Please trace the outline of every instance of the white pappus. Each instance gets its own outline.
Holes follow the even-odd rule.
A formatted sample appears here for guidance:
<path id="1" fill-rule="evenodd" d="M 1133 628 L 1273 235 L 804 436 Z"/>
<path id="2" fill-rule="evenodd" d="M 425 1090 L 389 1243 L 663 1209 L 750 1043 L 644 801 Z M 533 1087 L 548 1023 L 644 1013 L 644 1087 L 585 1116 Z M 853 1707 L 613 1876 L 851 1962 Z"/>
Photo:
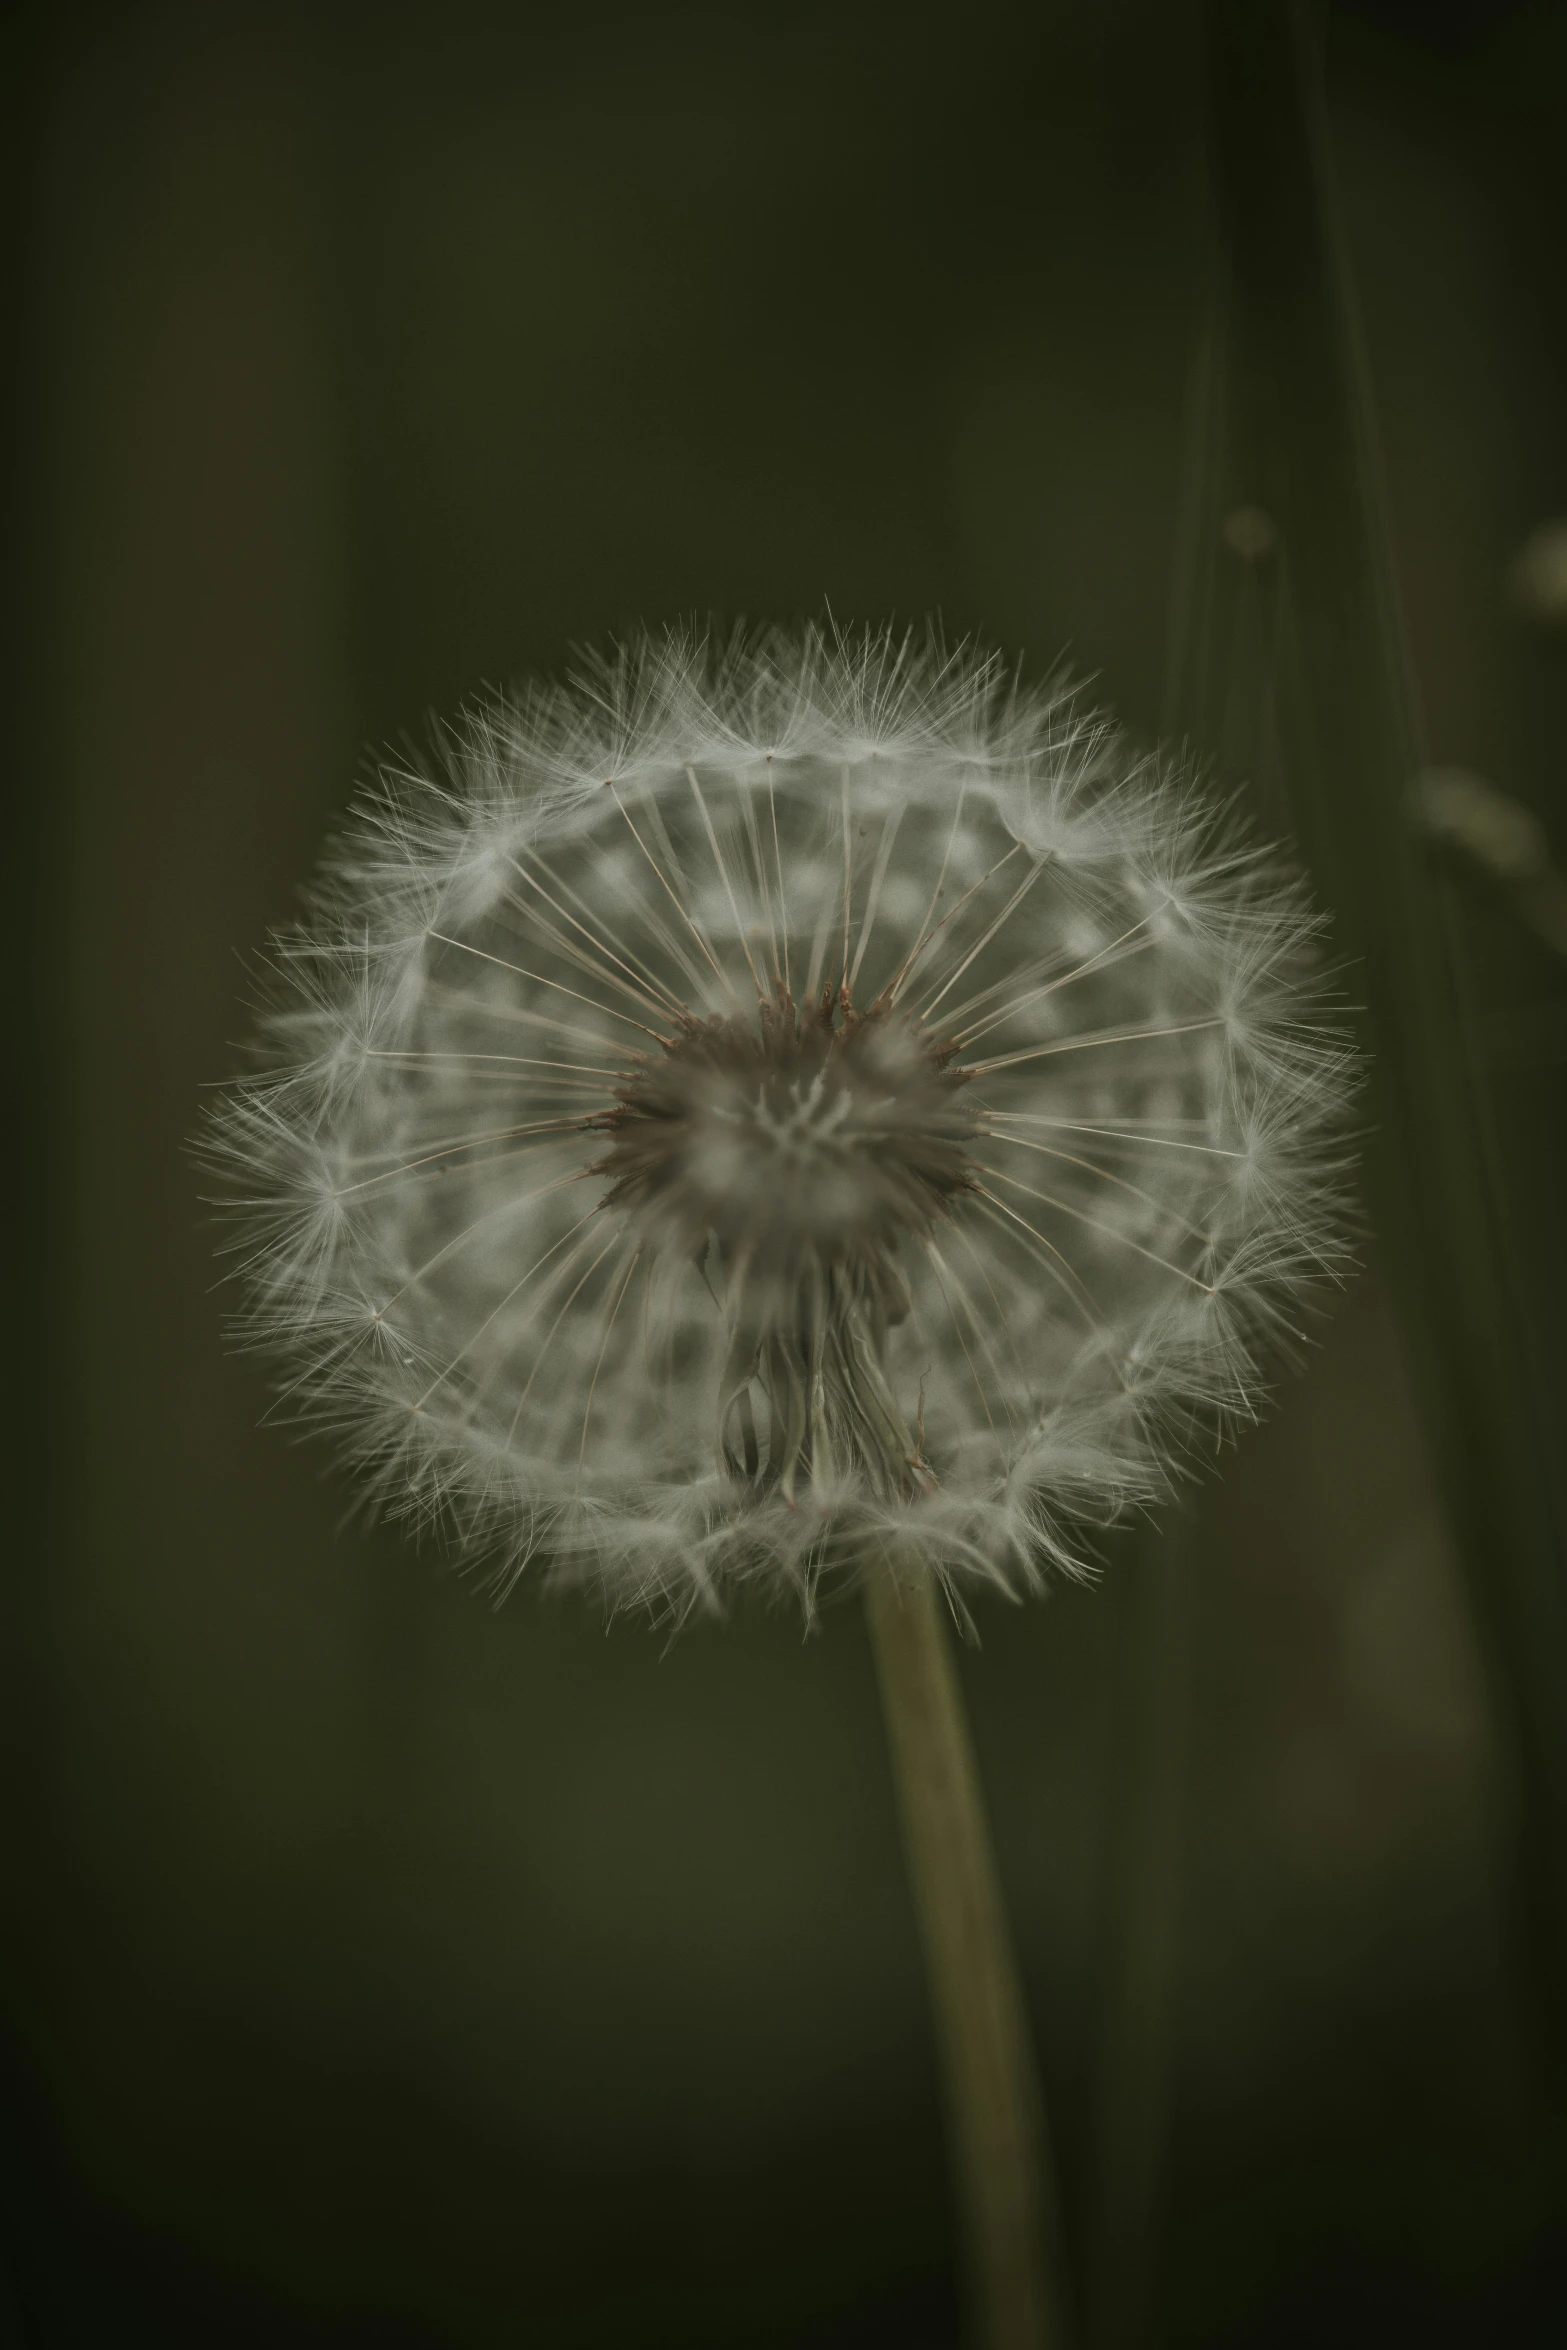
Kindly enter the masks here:
<path id="1" fill-rule="evenodd" d="M 244 1336 L 281 1359 L 289 1408 L 335 1436 L 384 1509 L 445 1528 L 506 1585 L 530 1558 L 601 1584 L 607 1598 L 686 1609 L 749 1577 L 812 1593 L 823 1568 L 872 1561 L 1021 1588 L 1082 1564 L 1084 1529 L 1164 1496 L 1194 1445 L 1253 1413 L 1304 1284 L 1343 1265 L 1344 1116 L 1354 1057 L 1326 1004 L 1303 887 L 1165 756 L 1140 757 L 1070 690 L 1022 691 L 997 661 L 889 635 L 805 632 L 709 643 L 685 634 L 637 640 L 568 685 L 475 710 L 450 732 L 435 776 L 385 772 L 328 857 L 300 925 L 275 939 L 259 1068 L 221 1094 L 202 1144 L 237 1226 Z"/>

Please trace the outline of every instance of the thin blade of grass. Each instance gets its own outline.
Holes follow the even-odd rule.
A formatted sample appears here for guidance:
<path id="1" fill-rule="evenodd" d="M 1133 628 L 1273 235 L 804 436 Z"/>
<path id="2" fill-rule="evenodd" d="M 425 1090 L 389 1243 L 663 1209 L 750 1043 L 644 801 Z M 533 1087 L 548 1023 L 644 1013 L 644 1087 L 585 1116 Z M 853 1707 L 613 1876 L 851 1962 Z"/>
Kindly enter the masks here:
<path id="1" fill-rule="evenodd" d="M 1525 1239 L 1508 1228 L 1507 1173 L 1499 1164 L 1481 1075 L 1470 1048 L 1461 953 L 1451 906 L 1421 853 L 1407 816 L 1410 783 L 1423 763 L 1392 584 L 1366 372 L 1333 202 L 1316 50 L 1306 12 L 1284 0 L 1206 0 L 1205 65 L 1218 256 L 1214 312 L 1216 409 L 1202 566 L 1187 637 L 1197 647 L 1222 629 L 1220 517 L 1245 507 L 1272 523 L 1280 605 L 1273 727 L 1295 831 L 1351 969 L 1370 1057 L 1367 1193 L 1491 1681 L 1513 1824 L 1517 1935 L 1558 2097 L 1564 2085 L 1560 1984 L 1567 1979 L 1567 1580 L 1563 1573 L 1563 1493 L 1539 1342 L 1553 1303 L 1530 1295 Z"/>

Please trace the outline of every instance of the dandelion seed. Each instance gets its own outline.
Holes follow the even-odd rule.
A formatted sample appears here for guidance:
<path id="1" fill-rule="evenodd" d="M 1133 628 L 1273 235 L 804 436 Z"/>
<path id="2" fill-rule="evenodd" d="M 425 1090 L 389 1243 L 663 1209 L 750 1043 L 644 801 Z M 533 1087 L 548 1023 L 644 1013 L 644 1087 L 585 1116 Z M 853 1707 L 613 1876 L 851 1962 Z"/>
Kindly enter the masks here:
<path id="1" fill-rule="evenodd" d="M 804 633 L 710 648 L 679 636 L 639 641 L 570 686 L 473 712 L 452 734 L 439 775 L 385 775 L 327 861 L 303 924 L 277 941 L 263 1067 L 224 1095 L 205 1138 L 237 1220 L 245 1336 L 285 1362 L 289 1409 L 334 1433 L 384 1508 L 447 1529 L 508 1582 L 536 1552 L 610 1597 L 688 1609 L 747 1579 L 811 1592 L 826 1565 L 877 1556 L 1021 1589 L 1084 1563 L 1084 1528 L 1163 1494 L 1196 1439 L 1251 1415 L 1303 1284 L 1342 1264 L 1340 1142 L 1352 1058 L 1325 1010 L 1304 893 L 1170 762 L 1139 758 L 1070 692 L 1021 693 L 994 662 L 892 639 Z"/>

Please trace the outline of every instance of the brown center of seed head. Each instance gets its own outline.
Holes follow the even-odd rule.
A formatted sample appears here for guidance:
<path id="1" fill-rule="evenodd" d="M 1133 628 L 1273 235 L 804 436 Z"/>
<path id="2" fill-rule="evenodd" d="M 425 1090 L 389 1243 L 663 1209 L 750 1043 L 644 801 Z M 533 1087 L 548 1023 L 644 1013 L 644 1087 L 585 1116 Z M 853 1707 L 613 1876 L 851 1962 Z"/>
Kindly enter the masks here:
<path id="1" fill-rule="evenodd" d="M 883 999 L 857 1012 L 846 987 L 831 985 L 802 1013 L 782 987 L 750 1017 L 682 1018 L 672 1038 L 628 1071 L 603 1122 L 613 1142 L 593 1171 L 608 1179 L 603 1204 L 628 1213 L 655 1247 L 695 1259 L 724 1307 L 730 1336 L 719 1450 L 731 1474 L 781 1490 L 787 1499 L 853 1472 L 886 1497 L 929 1482 L 929 1471 L 892 1395 L 884 1368 L 886 1334 L 908 1312 L 908 1282 L 896 1259 L 900 1238 L 920 1242 L 973 1181 L 968 1147 L 976 1132 L 962 1073 L 950 1068 L 953 1048 Z"/>
<path id="2" fill-rule="evenodd" d="M 975 1131 L 961 1074 L 950 1070 L 951 1046 L 926 1035 L 917 1021 L 880 1001 L 862 1013 L 852 1008 L 846 988 L 832 986 L 803 1014 L 782 989 L 754 1017 L 683 1018 L 661 1054 L 640 1060 L 617 1089 L 617 1108 L 603 1120 L 615 1141 L 595 1170 L 610 1179 L 605 1201 L 645 1219 L 660 1242 L 704 1255 L 711 1236 L 725 1255 L 741 1249 L 783 1270 L 796 1253 L 892 1249 L 901 1232 L 924 1233 L 970 1182 L 967 1146 Z"/>

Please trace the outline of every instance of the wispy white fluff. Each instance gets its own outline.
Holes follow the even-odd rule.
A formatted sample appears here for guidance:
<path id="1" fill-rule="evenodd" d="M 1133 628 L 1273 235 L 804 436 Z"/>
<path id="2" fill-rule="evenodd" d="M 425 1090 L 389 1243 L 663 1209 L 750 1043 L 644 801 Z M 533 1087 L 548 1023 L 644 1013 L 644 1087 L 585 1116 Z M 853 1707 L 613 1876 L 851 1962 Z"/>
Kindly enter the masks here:
<path id="1" fill-rule="evenodd" d="M 384 773 L 328 857 L 302 924 L 275 940 L 260 1070 L 223 1095 L 205 1141 L 236 1223 L 246 1337 L 279 1358 L 289 1408 L 335 1438 L 382 1508 L 447 1530 L 506 1581 L 535 1557 L 622 1600 L 689 1608 L 745 1577 L 811 1590 L 824 1566 L 873 1556 L 1020 1589 L 1082 1561 L 1083 1529 L 1160 1498 L 1194 1446 L 1255 1412 L 1306 1283 L 1341 1266 L 1341 1139 L 1352 1061 L 1323 1006 L 1304 892 L 1167 758 L 1142 758 L 1070 692 L 1022 693 L 996 662 L 880 634 L 848 639 L 812 631 L 713 646 L 683 635 L 637 641 L 568 686 L 473 710 L 450 734 L 437 774 Z M 873 1100 L 852 1051 L 832 1060 L 833 1097 L 750 1046 L 786 1002 L 807 1048 L 835 1055 L 868 1011 L 923 1059 L 900 1112 L 896 1078 Z M 940 1096 L 960 1132 L 964 1174 L 909 1187 L 899 1155 Z M 645 1144 L 636 1182 L 614 1182 L 632 1128 Z M 682 1119 L 649 1103 L 671 1071 Z"/>

